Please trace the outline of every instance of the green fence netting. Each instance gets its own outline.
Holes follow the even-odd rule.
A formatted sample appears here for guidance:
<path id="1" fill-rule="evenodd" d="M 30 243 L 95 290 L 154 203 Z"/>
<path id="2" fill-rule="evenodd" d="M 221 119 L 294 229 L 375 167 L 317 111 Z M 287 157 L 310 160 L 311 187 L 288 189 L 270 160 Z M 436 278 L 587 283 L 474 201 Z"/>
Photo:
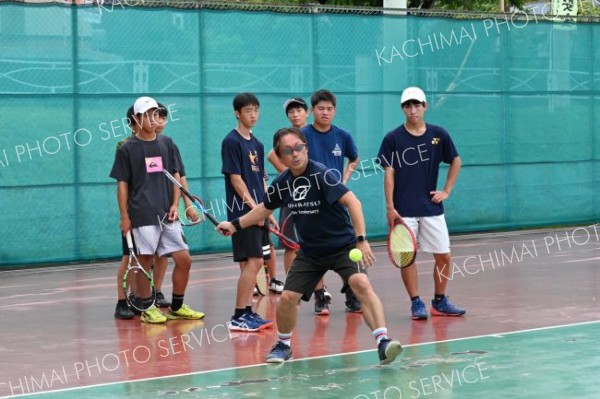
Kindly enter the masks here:
<path id="1" fill-rule="evenodd" d="M 2 237 L 0 248 L 0 265 L 77 261 L 120 256 L 120 241 L 115 182 L 108 177 L 116 143 L 127 134 L 122 119 L 135 98 L 145 93 L 170 106 L 171 116 L 166 131 L 180 146 L 191 188 L 223 219 L 224 182 L 220 170 L 220 142 L 235 123 L 231 103 L 236 92 L 253 91 L 261 101 L 261 116 L 254 133 L 268 146 L 275 130 L 287 124 L 281 103 L 290 96 L 309 97 L 314 90 L 324 87 L 338 94 L 336 124 L 351 131 L 359 147 L 362 163 L 349 185 L 363 202 L 370 237 L 384 236 L 386 231 L 382 173 L 372 163 L 384 134 L 404 121 L 398 102 L 401 90 L 409 85 L 420 85 L 427 93 L 430 106 L 426 120 L 446 127 L 454 138 L 464 164 L 457 185 L 445 208 L 450 231 L 460 232 L 593 222 L 599 218 L 600 157 L 599 123 L 600 111 L 600 25 L 589 23 L 551 23 L 540 17 L 493 16 L 479 19 L 451 19 L 405 15 L 368 15 L 335 13 L 132 7 L 126 4 L 80 7 L 0 3 L 0 194 Z M 191 249 L 196 252 L 229 251 L 231 241 L 216 234 L 209 224 L 186 229 Z M 447 171 L 441 170 L 440 187 Z"/>

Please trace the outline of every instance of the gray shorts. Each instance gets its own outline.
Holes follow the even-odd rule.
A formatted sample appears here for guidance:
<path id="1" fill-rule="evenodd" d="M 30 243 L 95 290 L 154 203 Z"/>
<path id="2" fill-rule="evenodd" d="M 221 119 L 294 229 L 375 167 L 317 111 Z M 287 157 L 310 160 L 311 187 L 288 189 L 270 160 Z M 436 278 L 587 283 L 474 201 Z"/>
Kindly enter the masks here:
<path id="1" fill-rule="evenodd" d="M 154 255 L 155 253 L 159 256 L 165 256 L 183 250 L 189 250 L 185 241 L 180 222 L 177 221 L 169 224 L 163 224 L 160 226 L 152 225 L 137 227 L 132 229 L 137 249 L 138 255 Z"/>

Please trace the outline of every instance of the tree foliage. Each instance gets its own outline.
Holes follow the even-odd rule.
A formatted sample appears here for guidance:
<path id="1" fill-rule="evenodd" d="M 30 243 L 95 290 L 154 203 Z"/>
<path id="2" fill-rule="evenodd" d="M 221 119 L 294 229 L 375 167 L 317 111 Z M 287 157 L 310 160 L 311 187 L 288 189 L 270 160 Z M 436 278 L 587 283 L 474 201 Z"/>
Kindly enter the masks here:
<path id="1" fill-rule="evenodd" d="M 410 8 L 437 9 L 463 10 L 470 11 L 485 11 L 496 12 L 500 11 L 500 0 L 410 0 L 408 3 Z M 505 9 L 510 9 L 510 7 L 515 7 L 520 8 L 524 5 L 524 0 L 505 0 Z"/>
<path id="2" fill-rule="evenodd" d="M 407 0 L 407 7 L 412 8 L 438 10 L 455 10 L 487 12 L 496 13 L 500 11 L 500 0 Z M 288 4 L 297 2 L 303 4 L 318 2 L 322 4 L 332 5 L 349 6 L 383 7 L 383 0 L 242 0 L 245 1 L 275 3 L 283 3 Z M 579 2 L 579 15 L 591 15 L 600 16 L 600 0 L 574 0 Z M 504 0 L 504 5 L 505 11 L 511 10 L 511 8 L 524 9 L 525 4 L 533 0 Z M 543 0 L 547 2 L 551 0 Z"/>
<path id="3" fill-rule="evenodd" d="M 499 0 L 407 0 L 407 8 L 434 9 L 464 10 L 475 11 L 482 11 L 499 12 Z M 335 5 L 358 6 L 362 6 L 383 7 L 383 0 L 318 0 L 321 4 Z M 508 9 L 512 6 L 520 7 L 524 4 L 524 0 L 505 0 L 505 8 Z"/>

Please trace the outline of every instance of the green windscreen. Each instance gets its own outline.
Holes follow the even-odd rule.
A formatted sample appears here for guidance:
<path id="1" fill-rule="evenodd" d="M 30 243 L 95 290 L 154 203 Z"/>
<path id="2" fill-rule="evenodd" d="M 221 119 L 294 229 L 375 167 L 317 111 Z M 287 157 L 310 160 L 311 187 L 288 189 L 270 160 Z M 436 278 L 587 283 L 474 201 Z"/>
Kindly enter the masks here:
<path id="1" fill-rule="evenodd" d="M 349 184 L 363 204 L 369 238 L 384 237 L 387 233 L 382 171 L 373 162 L 384 134 L 405 121 L 398 102 L 403 88 L 417 84 L 425 90 L 429 106 L 425 121 L 447 128 L 457 146 L 463 165 L 455 189 L 445 206 L 450 232 L 462 232 L 595 222 L 600 215 L 600 96 L 600 26 L 596 24 L 553 23 L 540 18 L 449 19 L 406 15 L 380 15 L 135 7 L 125 5 L 74 7 L 0 3 L 0 197 L 2 234 L 0 265 L 33 264 L 120 257 L 121 249 L 115 181 L 108 177 L 114 158 L 116 144 L 129 133 L 122 119 L 135 98 L 148 94 L 169 107 L 169 123 L 164 132 L 175 140 L 181 150 L 191 191 L 202 198 L 218 219 L 224 220 L 224 181 L 221 171 L 220 141 L 236 124 L 231 101 L 238 92 L 254 92 L 260 100 L 260 119 L 253 133 L 270 149 L 274 131 L 289 124 L 281 106 L 288 97 L 299 96 L 309 101 L 311 93 L 320 88 L 330 89 L 338 96 L 335 124 L 350 131 L 359 147 L 360 163 Z M 231 251 L 230 239 L 219 236 L 209 223 L 184 230 L 192 252 Z M 437 189 L 442 189 L 448 169 L 443 165 Z M 267 166 L 272 179 L 275 175 L 273 167 Z"/>

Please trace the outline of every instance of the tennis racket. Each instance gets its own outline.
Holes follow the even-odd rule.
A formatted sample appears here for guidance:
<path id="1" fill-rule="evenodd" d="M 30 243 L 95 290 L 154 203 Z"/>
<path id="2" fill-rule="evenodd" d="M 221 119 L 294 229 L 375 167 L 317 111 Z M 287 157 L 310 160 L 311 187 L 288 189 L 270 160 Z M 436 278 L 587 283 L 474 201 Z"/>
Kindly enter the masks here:
<path id="1" fill-rule="evenodd" d="M 274 228 L 271 224 L 267 223 L 264 225 L 266 225 L 269 231 L 273 234 L 278 237 L 279 241 L 285 246 L 290 249 L 294 250 L 298 250 L 300 249 L 300 245 L 295 241 Z"/>
<path id="2" fill-rule="evenodd" d="M 168 179 L 181 190 L 182 193 L 191 200 L 195 207 L 203 214 L 204 214 L 216 227 L 219 223 L 216 218 L 204 207 L 202 203 L 179 183 L 167 170 L 163 169 L 163 172 Z"/>
<path id="3" fill-rule="evenodd" d="M 199 224 L 205 220 L 205 214 L 192 202 L 192 206 L 197 209 L 200 214 L 200 216 L 195 222 L 187 217 L 187 212 L 190 208 L 186 206 L 184 199 L 182 198 L 179 203 L 178 212 L 180 221 L 183 226 L 193 226 Z M 197 196 L 193 196 L 194 199 L 203 205 L 203 203 Z"/>
<path id="4" fill-rule="evenodd" d="M 263 265 L 260 269 L 257 274 L 256 281 L 256 288 L 260 296 L 266 296 L 268 292 L 268 280 L 269 280 L 267 271 L 266 266 Z"/>
<path id="5" fill-rule="evenodd" d="M 148 310 L 154 306 L 156 298 L 156 294 L 152 277 L 141 265 L 135 254 L 130 230 L 126 235 L 126 239 L 129 251 L 129 259 L 128 266 L 123 278 L 122 287 L 128 304 L 133 308 L 139 311 L 143 312 Z"/>
<path id="6" fill-rule="evenodd" d="M 396 267 L 401 268 L 407 267 L 415 261 L 417 253 L 417 243 L 413 232 L 403 221 L 398 219 L 394 223 L 393 227 L 390 229 L 387 242 L 388 254 L 391 261 Z"/>

